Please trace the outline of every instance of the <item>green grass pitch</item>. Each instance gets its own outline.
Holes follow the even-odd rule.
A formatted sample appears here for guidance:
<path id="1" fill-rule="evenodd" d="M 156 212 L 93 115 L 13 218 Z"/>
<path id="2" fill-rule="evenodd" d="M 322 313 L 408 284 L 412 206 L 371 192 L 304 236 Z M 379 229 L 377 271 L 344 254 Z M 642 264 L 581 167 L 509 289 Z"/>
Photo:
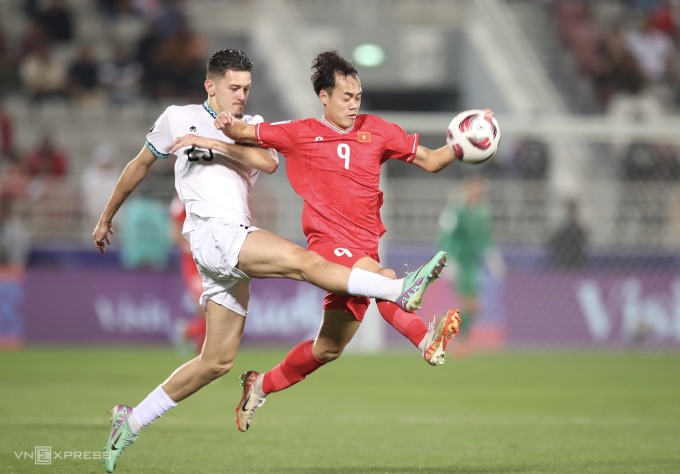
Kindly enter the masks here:
<path id="1" fill-rule="evenodd" d="M 346 355 L 287 391 L 272 395 L 257 413 L 248 433 L 238 433 L 233 419 L 240 392 L 237 375 L 248 369 L 265 370 L 277 363 L 284 352 L 243 348 L 231 373 L 199 392 L 142 432 L 136 444 L 127 449 L 119 462 L 116 473 L 275 473 L 279 474 L 382 473 L 613 473 L 680 473 L 680 354 L 656 352 L 510 352 L 449 359 L 443 367 L 429 367 L 413 352 L 372 356 Z M 54 452 L 101 450 L 109 430 L 107 410 L 119 402 L 135 405 L 186 359 L 168 349 L 28 349 L 0 354 L 0 473 L 104 473 L 101 461 L 54 459 L 50 465 L 36 465 L 32 459 L 16 458 L 23 452 L 33 452 L 35 446 L 50 446 Z"/>

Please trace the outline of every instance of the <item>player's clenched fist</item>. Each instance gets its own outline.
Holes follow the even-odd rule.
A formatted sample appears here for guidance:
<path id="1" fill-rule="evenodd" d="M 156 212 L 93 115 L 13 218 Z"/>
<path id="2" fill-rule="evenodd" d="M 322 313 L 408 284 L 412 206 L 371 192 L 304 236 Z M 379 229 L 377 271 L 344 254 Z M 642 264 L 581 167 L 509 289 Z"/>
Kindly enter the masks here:
<path id="1" fill-rule="evenodd" d="M 217 129 L 222 130 L 227 127 L 233 125 L 236 120 L 235 116 L 229 112 L 221 112 L 214 121 L 214 124 Z"/>

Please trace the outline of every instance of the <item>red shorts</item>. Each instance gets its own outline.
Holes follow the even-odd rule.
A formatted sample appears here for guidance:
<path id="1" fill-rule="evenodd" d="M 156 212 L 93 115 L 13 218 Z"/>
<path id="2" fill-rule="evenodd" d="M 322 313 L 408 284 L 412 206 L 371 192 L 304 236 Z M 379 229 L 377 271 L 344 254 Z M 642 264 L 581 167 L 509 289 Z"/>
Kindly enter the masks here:
<path id="1" fill-rule="evenodd" d="M 362 250 L 349 247 L 333 242 L 319 243 L 311 244 L 308 249 L 317 253 L 328 260 L 346 267 L 352 268 L 356 262 L 365 257 L 369 257 L 379 262 L 379 257 L 377 253 L 368 253 Z M 340 310 L 353 315 L 358 322 L 363 321 L 365 313 L 370 303 L 370 298 L 361 296 L 341 295 L 331 293 L 327 293 L 324 299 L 323 306 L 323 310 Z"/>

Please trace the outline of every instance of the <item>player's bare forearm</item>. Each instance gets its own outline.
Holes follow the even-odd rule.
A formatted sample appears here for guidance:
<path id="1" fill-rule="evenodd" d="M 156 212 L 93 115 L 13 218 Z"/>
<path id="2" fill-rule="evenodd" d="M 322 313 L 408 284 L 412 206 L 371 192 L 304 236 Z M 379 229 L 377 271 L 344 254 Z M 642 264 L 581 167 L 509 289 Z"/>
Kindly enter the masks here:
<path id="1" fill-rule="evenodd" d="M 229 144 L 225 143 L 227 150 L 227 155 L 237 160 L 246 165 L 259 170 L 268 174 L 274 173 L 278 167 L 278 162 L 269 150 L 260 147 L 256 145 L 252 146 L 247 146 L 236 144 Z"/>
<path id="2" fill-rule="evenodd" d="M 217 117 L 214 122 L 215 127 L 235 142 L 251 144 L 257 144 L 258 142 L 255 133 L 255 126 L 253 125 L 242 122 L 236 118 L 231 113 L 225 112 L 221 112 Z"/>
<path id="3" fill-rule="evenodd" d="M 125 168 L 118 181 L 115 188 L 102 213 L 93 233 L 93 238 L 96 247 L 100 249 L 101 253 L 105 253 L 105 245 L 110 245 L 110 235 L 114 234 L 112 223 L 114 217 L 127 198 L 134 190 L 137 186 L 146 176 L 150 167 L 156 159 L 154 155 L 145 147 L 144 147 L 137 157 L 130 162 Z"/>
<path id="4" fill-rule="evenodd" d="M 436 173 L 444 169 L 457 159 L 456 157 L 451 149 L 446 145 L 438 149 L 434 150 L 419 145 L 416 152 L 416 155 L 412 163 L 424 170 L 432 173 Z"/>
<path id="5" fill-rule="evenodd" d="M 278 166 L 278 162 L 273 154 L 269 151 L 256 145 L 251 146 L 247 145 L 229 143 L 221 140 L 198 136 L 191 134 L 187 134 L 174 140 L 170 146 L 170 152 L 175 153 L 183 147 L 195 147 L 208 150 L 211 149 L 236 160 L 250 167 L 269 174 L 275 172 Z"/>

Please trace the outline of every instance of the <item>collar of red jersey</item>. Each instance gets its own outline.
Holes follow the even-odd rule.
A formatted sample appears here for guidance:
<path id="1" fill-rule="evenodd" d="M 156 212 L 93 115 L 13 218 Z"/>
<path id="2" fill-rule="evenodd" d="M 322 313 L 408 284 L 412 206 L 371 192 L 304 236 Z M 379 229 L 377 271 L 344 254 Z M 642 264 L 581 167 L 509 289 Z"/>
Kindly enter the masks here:
<path id="1" fill-rule="evenodd" d="M 345 130 L 339 129 L 339 128 L 333 125 L 324 118 L 326 117 L 322 117 L 320 121 L 321 123 L 335 131 L 340 134 L 348 134 L 353 130 L 354 126 L 354 123 L 349 129 Z"/>

